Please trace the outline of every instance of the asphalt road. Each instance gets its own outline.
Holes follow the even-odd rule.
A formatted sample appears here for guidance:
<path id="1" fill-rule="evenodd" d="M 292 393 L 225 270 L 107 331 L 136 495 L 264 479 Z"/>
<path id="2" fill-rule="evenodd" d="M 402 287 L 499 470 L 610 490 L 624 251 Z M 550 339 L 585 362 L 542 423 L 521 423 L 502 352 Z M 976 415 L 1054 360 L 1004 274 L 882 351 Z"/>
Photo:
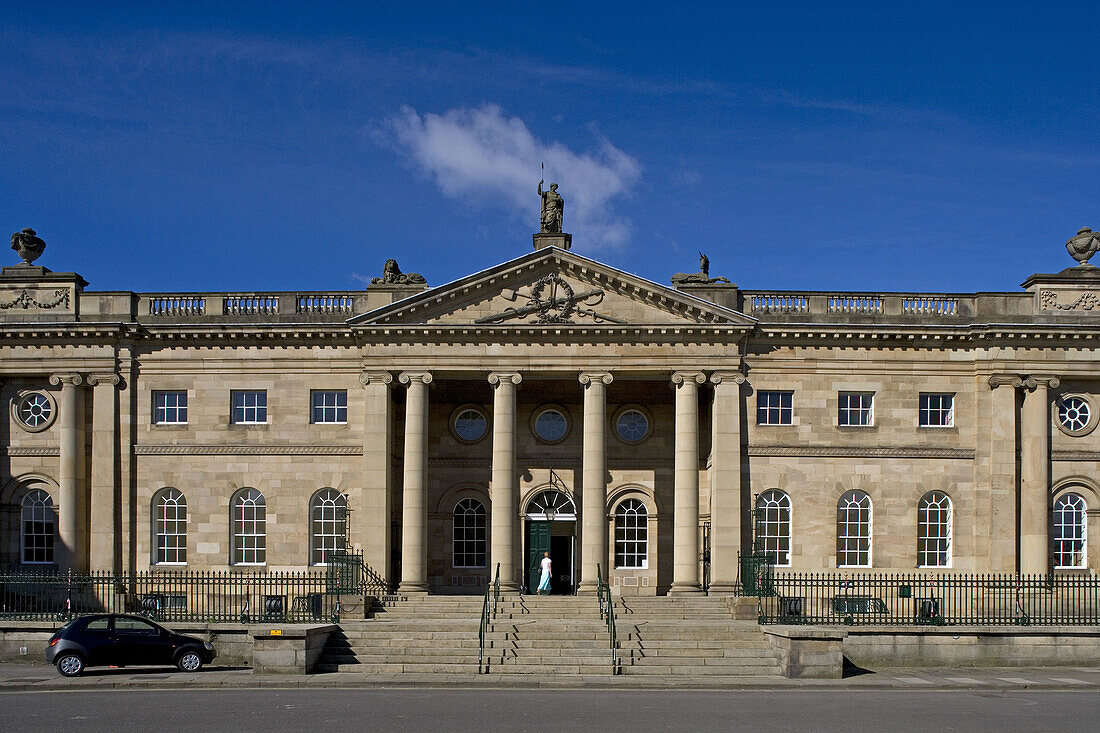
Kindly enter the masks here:
<path id="1" fill-rule="evenodd" d="M 911 731 L 1033 731 L 1078 730 L 1100 719 L 1100 696 L 1094 692 L 844 691 L 690 691 L 385 689 L 369 690 L 172 690 L 158 691 L 0 692 L 3 728 L 14 731 L 124 730 L 169 731 L 289 731 L 311 733 L 348 730 L 427 731 L 555 731 L 594 730 L 608 732 L 724 730 L 823 731 L 886 730 Z"/>

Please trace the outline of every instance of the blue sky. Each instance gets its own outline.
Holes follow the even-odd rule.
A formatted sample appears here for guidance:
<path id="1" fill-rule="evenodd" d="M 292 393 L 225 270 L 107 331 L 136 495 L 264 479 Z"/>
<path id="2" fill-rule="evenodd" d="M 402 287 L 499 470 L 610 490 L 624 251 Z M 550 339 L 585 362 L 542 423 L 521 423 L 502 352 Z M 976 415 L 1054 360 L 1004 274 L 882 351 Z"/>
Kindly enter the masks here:
<path id="1" fill-rule="evenodd" d="M 539 162 L 566 198 L 565 223 L 577 252 L 660 282 L 697 266 L 699 249 L 708 254 L 712 270 L 748 288 L 953 291 L 1014 290 L 1027 275 L 1073 265 L 1062 244 L 1082 225 L 1100 229 L 1100 62 L 1094 39 L 1100 30 L 1100 3 L 679 3 L 638 1 L 627 3 L 51 3 L 0 2 L 0 215 L 6 233 L 32 225 L 49 245 L 38 265 L 81 273 L 95 289 L 153 291 L 358 289 L 392 256 L 436 285 L 528 252 L 538 221 Z"/>

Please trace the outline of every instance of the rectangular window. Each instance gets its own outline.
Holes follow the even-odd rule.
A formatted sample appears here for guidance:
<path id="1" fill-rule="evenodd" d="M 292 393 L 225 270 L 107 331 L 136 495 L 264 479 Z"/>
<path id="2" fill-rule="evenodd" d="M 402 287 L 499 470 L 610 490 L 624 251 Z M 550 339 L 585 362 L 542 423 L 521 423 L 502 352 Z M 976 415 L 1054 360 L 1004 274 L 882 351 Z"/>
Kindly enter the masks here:
<path id="1" fill-rule="evenodd" d="M 187 391 L 156 391 L 154 395 L 154 423 L 158 425 L 178 425 L 187 424 L 188 420 L 187 411 Z"/>
<path id="2" fill-rule="evenodd" d="M 840 392 L 838 403 L 838 426 L 873 426 L 873 401 L 874 393 L 852 393 Z"/>
<path id="3" fill-rule="evenodd" d="M 232 396 L 232 422 L 236 424 L 267 424 L 267 402 L 266 391 L 233 391 Z"/>
<path id="4" fill-rule="evenodd" d="M 760 391 L 757 397 L 757 417 L 758 425 L 793 425 L 793 392 L 767 391 Z"/>
<path id="5" fill-rule="evenodd" d="M 919 427 L 953 427 L 953 394 L 919 394 Z"/>
<path id="6" fill-rule="evenodd" d="M 330 391 L 314 390 L 311 394 L 311 422 L 315 424 L 347 424 L 347 390 L 334 390 Z"/>

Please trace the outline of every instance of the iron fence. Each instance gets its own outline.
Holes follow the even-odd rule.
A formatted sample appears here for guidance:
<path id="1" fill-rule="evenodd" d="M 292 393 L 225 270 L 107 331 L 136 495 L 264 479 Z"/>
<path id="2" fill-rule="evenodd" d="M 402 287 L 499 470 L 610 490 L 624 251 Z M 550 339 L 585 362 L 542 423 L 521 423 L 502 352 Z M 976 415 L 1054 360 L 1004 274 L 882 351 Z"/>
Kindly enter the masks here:
<path id="1" fill-rule="evenodd" d="M 797 623 L 865 625 L 1100 625 L 1100 578 L 1089 575 L 830 573 L 809 574 L 780 572 L 770 567 L 763 571 L 758 566 L 754 575 L 746 578 L 743 585 L 746 595 L 758 597 L 760 624 Z"/>
<path id="2" fill-rule="evenodd" d="M 140 572 L 117 574 L 111 572 L 61 573 L 54 571 L 32 572 L 0 572 L 0 618 L 24 620 L 62 620 L 86 613 L 107 612 L 144 614 L 156 620 L 253 623 L 276 622 L 310 622 L 338 618 L 340 594 L 357 593 L 365 585 L 361 580 L 355 588 L 342 586 L 333 580 L 340 576 L 331 572 L 278 572 L 258 574 L 245 574 L 230 572 Z"/>

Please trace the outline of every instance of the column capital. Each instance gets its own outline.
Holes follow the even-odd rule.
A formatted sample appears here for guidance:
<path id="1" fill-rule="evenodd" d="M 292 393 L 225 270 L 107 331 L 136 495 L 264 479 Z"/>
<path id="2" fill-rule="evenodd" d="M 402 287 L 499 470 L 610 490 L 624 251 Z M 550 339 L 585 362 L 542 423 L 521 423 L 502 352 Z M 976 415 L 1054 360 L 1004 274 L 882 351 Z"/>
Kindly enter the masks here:
<path id="1" fill-rule="evenodd" d="M 1060 381 L 1059 377 L 1051 375 L 1032 375 L 1023 380 L 1023 386 L 1029 391 L 1033 391 L 1040 386 L 1044 386 L 1052 389 L 1056 388 L 1060 385 Z"/>
<path id="2" fill-rule="evenodd" d="M 715 385 L 721 384 L 725 379 L 737 385 L 741 385 L 747 381 L 746 376 L 740 372 L 736 371 L 716 371 L 711 374 L 709 381 Z"/>
<path id="3" fill-rule="evenodd" d="M 121 377 L 116 372 L 105 372 L 101 373 L 94 373 L 87 376 L 87 383 L 92 386 L 95 386 L 99 384 L 105 384 L 118 385 L 121 381 Z"/>
<path id="4" fill-rule="evenodd" d="M 64 385 L 79 386 L 84 383 L 84 379 L 81 374 L 71 373 L 60 373 L 58 374 L 54 374 L 49 377 L 49 382 L 54 385 Z"/>
<path id="5" fill-rule="evenodd" d="M 400 383 L 406 385 L 410 385 L 414 382 L 418 382 L 427 385 L 431 383 L 433 379 L 431 372 L 423 371 L 411 371 L 409 372 L 401 372 L 398 378 Z"/>
<path id="6" fill-rule="evenodd" d="M 521 374 L 517 372 L 492 372 L 487 376 L 488 381 L 494 388 L 505 382 L 509 382 L 514 385 L 519 385 L 522 380 Z"/>
<path id="7" fill-rule="evenodd" d="M 671 385 L 675 388 L 694 381 L 698 384 L 703 384 L 707 381 L 704 373 L 700 371 L 677 371 L 672 373 L 671 378 Z"/>
<path id="8" fill-rule="evenodd" d="M 594 383 L 599 382 L 605 385 L 611 384 L 613 380 L 613 376 L 609 372 L 603 371 L 593 371 L 591 372 L 582 372 L 579 376 L 579 382 L 586 387 Z"/>
<path id="9" fill-rule="evenodd" d="M 1023 380 L 1019 375 L 1011 374 L 995 374 L 989 377 L 988 383 L 991 389 L 995 389 L 1002 386 L 1010 386 L 1014 388 L 1018 388 L 1023 386 Z"/>
<path id="10" fill-rule="evenodd" d="M 376 384 L 387 385 L 392 384 L 393 378 L 391 373 L 384 371 L 369 371 L 365 370 L 360 373 L 359 381 L 363 386 L 378 385 Z"/>

